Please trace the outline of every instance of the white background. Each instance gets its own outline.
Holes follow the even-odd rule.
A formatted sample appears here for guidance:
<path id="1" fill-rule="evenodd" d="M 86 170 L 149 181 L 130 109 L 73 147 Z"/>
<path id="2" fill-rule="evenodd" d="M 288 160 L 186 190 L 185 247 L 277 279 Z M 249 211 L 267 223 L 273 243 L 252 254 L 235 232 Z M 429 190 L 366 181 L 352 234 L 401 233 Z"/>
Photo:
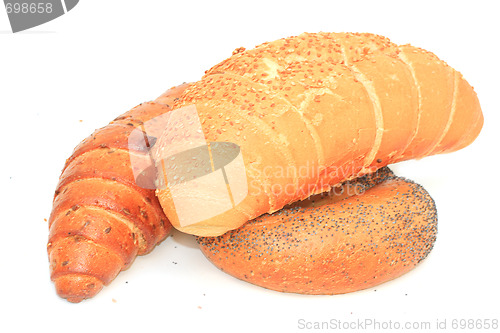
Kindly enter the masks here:
<path id="1" fill-rule="evenodd" d="M 299 321 L 361 320 L 431 322 L 433 329 L 437 320 L 446 321 L 450 333 L 453 319 L 500 319 L 498 275 L 499 233 L 498 199 L 499 87 L 498 11 L 494 1 L 245 1 L 168 1 L 82 0 L 73 10 L 58 19 L 24 32 L 12 34 L 5 11 L 0 6 L 0 87 L 1 151 L 0 176 L 1 206 L 0 331 L 27 331 L 76 332 L 92 330 L 114 332 L 124 331 L 191 332 L 211 331 L 226 332 L 301 332 Z M 46 251 L 47 225 L 53 193 L 64 162 L 77 144 L 94 130 L 141 102 L 153 99 L 170 87 L 186 81 L 197 81 L 208 68 L 229 56 L 236 47 L 250 48 L 262 42 L 305 32 L 348 31 L 379 33 L 398 43 L 410 43 L 432 51 L 462 73 L 477 91 L 485 117 L 485 125 L 479 138 L 470 146 L 458 152 L 400 164 L 394 167 L 395 172 L 423 184 L 435 199 L 439 214 L 439 233 L 436 245 L 429 257 L 413 271 L 398 279 L 372 289 L 340 296 L 305 296 L 269 291 L 235 279 L 218 270 L 203 257 L 191 236 L 175 233 L 148 256 L 139 257 L 128 271 L 122 273 L 94 299 L 75 305 L 59 298 L 50 279 Z"/>

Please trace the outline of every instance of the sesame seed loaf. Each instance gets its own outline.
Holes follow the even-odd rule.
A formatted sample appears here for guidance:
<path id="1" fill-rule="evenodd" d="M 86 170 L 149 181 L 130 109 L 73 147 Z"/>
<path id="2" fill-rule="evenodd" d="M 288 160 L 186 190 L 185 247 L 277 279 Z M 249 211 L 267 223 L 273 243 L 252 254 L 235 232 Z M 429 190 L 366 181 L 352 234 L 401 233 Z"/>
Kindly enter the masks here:
<path id="1" fill-rule="evenodd" d="M 262 44 L 251 50 L 238 49 L 231 57 L 210 69 L 202 79 L 188 87 L 174 104 L 174 109 L 195 105 L 199 116 L 205 138 L 210 142 L 231 142 L 240 146 L 246 170 L 248 194 L 239 204 L 221 214 L 188 224 L 181 224 L 177 215 L 174 199 L 198 197 L 202 199 L 212 196 L 204 189 L 173 195 L 169 188 L 158 189 L 156 193 L 165 212 L 174 227 L 184 232 L 201 236 L 216 236 L 236 228 L 265 213 L 272 213 L 291 203 L 328 190 L 343 181 L 364 175 L 392 163 L 457 150 L 471 143 L 479 133 L 484 121 L 476 94 L 460 74 L 431 53 L 408 45 L 398 46 L 385 37 L 369 34 L 343 33 L 305 33 L 300 35 Z M 157 148 L 167 145 L 166 140 L 159 138 Z M 201 209 L 196 203 L 191 209 Z"/>

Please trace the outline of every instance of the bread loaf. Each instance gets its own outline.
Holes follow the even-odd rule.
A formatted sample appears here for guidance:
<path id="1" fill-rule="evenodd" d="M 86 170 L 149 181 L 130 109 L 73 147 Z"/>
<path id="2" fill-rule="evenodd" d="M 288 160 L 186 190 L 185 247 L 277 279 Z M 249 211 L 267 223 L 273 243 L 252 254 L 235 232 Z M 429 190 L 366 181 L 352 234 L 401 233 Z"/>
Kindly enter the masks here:
<path id="1" fill-rule="evenodd" d="M 153 189 L 146 189 L 138 186 L 132 170 L 130 154 L 147 157 L 146 147 L 130 145 L 129 136 L 131 132 L 145 122 L 170 110 L 170 105 L 188 85 L 182 85 L 169 90 L 156 102 L 144 103 L 117 118 L 105 127 L 97 130 L 78 145 L 64 167 L 55 193 L 52 212 L 49 221 L 50 234 L 47 248 L 50 264 L 51 278 L 55 283 L 57 294 L 71 302 L 79 302 L 96 294 L 113 280 L 120 271 L 129 267 L 137 255 L 147 254 L 170 233 L 171 227 L 158 202 Z"/>
<path id="2" fill-rule="evenodd" d="M 192 202 L 191 211 L 217 204 L 217 199 L 211 190 L 202 186 L 174 194 L 168 186 L 158 189 L 156 193 L 165 212 L 174 227 L 184 232 L 201 236 L 216 236 L 236 228 L 265 213 L 272 213 L 291 203 L 328 190 L 343 181 L 364 175 L 392 163 L 434 154 L 451 152 L 466 146 L 474 140 L 482 127 L 483 119 L 476 93 L 460 74 L 431 53 L 409 45 L 398 46 L 385 37 L 369 34 L 341 33 L 306 33 L 296 36 L 262 44 L 251 50 L 237 51 L 231 57 L 210 69 L 202 79 L 186 89 L 174 105 L 174 110 L 195 105 L 206 142 L 230 142 L 239 146 L 245 167 L 248 189 L 246 197 L 238 204 L 217 215 L 181 223 L 174 200 Z M 157 140 L 157 148 L 160 152 L 170 144 L 163 136 Z"/>
<path id="3" fill-rule="evenodd" d="M 272 290 L 305 294 L 340 294 L 372 287 L 395 278 L 411 270 L 426 257 L 433 247 L 437 232 L 437 216 L 434 201 L 422 187 L 409 180 L 395 176 L 385 167 L 377 172 L 360 178 L 343 185 L 344 188 L 354 188 L 353 195 L 342 200 L 333 192 L 328 195 L 320 194 L 269 215 L 265 214 L 236 229 L 217 237 L 197 237 L 201 250 L 212 263 L 225 272 L 240 279 Z"/>

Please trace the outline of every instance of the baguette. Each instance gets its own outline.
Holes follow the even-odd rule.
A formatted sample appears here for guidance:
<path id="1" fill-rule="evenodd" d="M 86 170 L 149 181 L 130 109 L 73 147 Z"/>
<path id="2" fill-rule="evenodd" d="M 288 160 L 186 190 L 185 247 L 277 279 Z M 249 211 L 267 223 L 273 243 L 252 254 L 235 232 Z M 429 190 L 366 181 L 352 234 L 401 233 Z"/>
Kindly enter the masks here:
<path id="1" fill-rule="evenodd" d="M 448 153 L 467 146 L 477 137 L 484 122 L 476 93 L 460 74 L 431 53 L 408 45 L 398 46 L 385 37 L 369 34 L 341 33 L 305 33 L 301 35 L 263 44 L 251 50 L 237 51 L 231 57 L 210 69 L 202 79 L 188 88 L 174 104 L 174 110 L 195 105 L 207 142 L 230 142 L 239 146 L 244 162 L 249 193 L 240 203 L 220 214 L 197 220 L 182 222 L 176 210 L 176 202 L 194 202 L 190 210 L 196 210 L 202 201 L 213 195 L 210 189 L 200 187 L 174 194 L 169 187 L 159 188 L 156 193 L 160 203 L 174 227 L 184 232 L 200 236 L 217 236 L 234 229 L 263 214 L 275 212 L 289 204 L 328 190 L 337 184 L 372 172 L 391 163 L 441 153 Z M 162 159 L 161 152 L 169 146 L 169 133 L 165 133 L 157 141 L 157 161 Z"/>

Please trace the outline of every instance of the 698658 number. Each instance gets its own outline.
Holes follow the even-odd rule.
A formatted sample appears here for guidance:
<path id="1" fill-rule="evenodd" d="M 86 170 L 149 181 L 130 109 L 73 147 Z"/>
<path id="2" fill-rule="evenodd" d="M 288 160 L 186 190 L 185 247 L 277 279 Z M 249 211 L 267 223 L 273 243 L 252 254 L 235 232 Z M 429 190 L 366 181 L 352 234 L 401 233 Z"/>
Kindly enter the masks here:
<path id="1" fill-rule="evenodd" d="M 477 330 L 486 329 L 484 330 L 492 329 L 497 330 L 499 327 L 499 319 L 452 319 L 452 329 L 460 329 Z"/>
<path id="2" fill-rule="evenodd" d="M 45 13 L 52 13 L 53 10 L 52 3 L 38 2 L 40 3 L 6 3 L 5 6 L 7 14 L 14 13 L 16 14 L 20 13 L 25 14 L 32 13 L 30 14 L 40 13 L 38 14 Z"/>

